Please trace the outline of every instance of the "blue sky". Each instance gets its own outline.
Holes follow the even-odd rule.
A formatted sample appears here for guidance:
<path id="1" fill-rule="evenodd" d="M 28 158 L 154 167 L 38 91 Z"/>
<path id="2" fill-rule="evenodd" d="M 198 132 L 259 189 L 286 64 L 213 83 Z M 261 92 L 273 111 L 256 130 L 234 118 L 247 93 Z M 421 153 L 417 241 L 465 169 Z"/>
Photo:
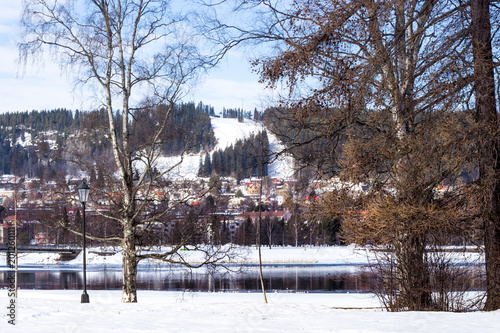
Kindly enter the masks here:
<path id="1" fill-rule="evenodd" d="M 16 44 L 19 38 L 19 23 L 21 8 L 21 0 L 0 0 L 0 112 L 41 110 L 45 109 L 64 108 L 86 110 L 95 106 L 89 104 L 90 96 L 79 88 L 75 90 L 70 79 L 67 74 L 61 71 L 57 65 L 50 61 L 45 61 L 41 64 L 28 64 L 24 70 L 18 65 L 18 56 Z M 202 78 L 199 84 L 187 94 L 183 101 L 201 102 L 214 106 L 217 112 L 222 112 L 222 107 L 231 108 L 243 108 L 247 110 L 257 109 L 262 110 L 269 104 L 269 92 L 264 91 L 263 86 L 258 83 L 258 78 L 250 69 L 248 56 L 241 50 L 234 50 L 215 68 Z"/>

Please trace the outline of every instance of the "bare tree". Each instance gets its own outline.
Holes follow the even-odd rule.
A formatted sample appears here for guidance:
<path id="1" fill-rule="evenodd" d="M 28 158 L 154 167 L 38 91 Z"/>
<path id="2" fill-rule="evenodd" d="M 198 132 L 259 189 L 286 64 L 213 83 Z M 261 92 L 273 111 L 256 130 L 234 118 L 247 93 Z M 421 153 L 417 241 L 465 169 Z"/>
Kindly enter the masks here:
<path id="1" fill-rule="evenodd" d="M 317 138 L 340 139 L 341 149 L 335 151 L 342 178 L 352 184 L 363 182 L 370 185 L 373 194 L 364 198 L 364 204 L 350 214 L 358 216 L 349 227 L 356 231 L 351 241 L 385 244 L 396 254 L 399 294 L 390 308 L 414 310 L 433 308 L 426 250 L 428 235 L 458 220 L 463 221 L 455 195 L 444 201 L 436 195 L 439 185 L 457 189 L 459 176 L 468 164 L 472 142 L 467 124 L 469 120 L 466 110 L 473 74 L 469 72 L 470 37 L 462 24 L 465 5 L 451 1 L 415 0 L 367 1 L 330 1 L 285 2 L 266 0 L 240 2 L 239 9 L 248 7 L 260 12 L 252 28 L 218 23 L 219 31 L 228 31 L 221 40 L 226 49 L 245 41 L 261 40 L 277 42 L 273 55 L 256 60 L 254 64 L 265 83 L 272 87 L 285 86 L 287 91 L 280 104 L 289 115 L 287 121 L 304 124 L 315 131 L 311 140 L 298 143 L 305 144 Z M 361 211 L 367 209 L 370 216 L 362 216 Z"/>
<path id="2" fill-rule="evenodd" d="M 41 52 L 47 50 L 51 52 L 55 61 L 75 74 L 78 84 L 95 88 L 95 96 L 108 118 L 99 139 L 109 141 L 111 161 L 107 161 L 107 184 L 106 193 L 95 194 L 93 200 L 106 198 L 118 208 L 116 214 L 101 212 L 104 216 L 122 225 L 122 233 L 107 240 L 119 243 L 123 250 L 123 285 L 122 302 L 137 302 L 136 284 L 137 266 L 140 260 L 150 258 L 188 264 L 177 255 L 181 244 L 171 247 L 166 253 L 152 253 L 137 245 L 137 238 L 144 228 L 154 226 L 158 220 L 165 216 L 174 202 L 185 202 L 186 196 L 172 200 L 165 194 L 159 198 L 154 193 L 155 186 L 162 186 L 167 170 L 157 170 L 156 164 L 168 118 L 187 85 L 195 76 L 201 64 L 197 51 L 183 40 L 182 33 L 186 27 L 183 17 L 175 14 L 169 6 L 169 0 L 126 0 L 56 1 L 29 0 L 24 2 L 22 19 L 23 39 L 19 46 L 21 59 L 26 60 L 30 58 L 37 61 Z M 131 127 L 137 117 L 151 116 L 150 126 L 143 133 L 141 138 L 134 137 Z M 219 258 L 217 252 L 207 252 L 207 263 Z M 80 163 L 93 168 L 95 162 L 82 159 Z M 162 204 L 155 206 L 155 214 L 151 213 L 153 203 L 158 201 Z"/>
<path id="3" fill-rule="evenodd" d="M 229 31 L 220 39 L 225 51 L 244 42 L 261 41 L 278 42 L 275 55 L 254 63 L 261 69 L 263 81 L 272 86 L 282 82 L 289 88 L 287 100 L 282 104 L 292 106 L 295 112 L 282 112 L 279 116 L 292 123 L 294 131 L 284 133 L 285 139 L 299 146 L 327 138 L 332 145 L 327 152 L 338 154 L 336 142 L 345 143 L 346 139 L 340 139 L 343 131 L 350 135 L 364 133 L 365 139 L 350 145 L 352 157 L 364 154 L 372 163 L 350 164 L 351 174 L 356 180 L 360 174 L 380 177 L 374 189 L 384 191 L 398 183 L 402 185 L 414 184 L 413 193 L 397 188 L 396 202 L 407 200 L 424 203 L 439 183 L 453 184 L 450 181 L 460 168 L 471 170 L 469 162 L 479 171 L 479 181 L 469 184 L 468 195 L 461 194 L 468 207 L 465 220 L 480 212 L 477 221 L 483 228 L 487 270 L 487 298 L 485 310 L 499 309 L 499 222 L 500 210 L 498 115 L 496 108 L 493 51 L 498 20 L 489 16 L 498 14 L 496 1 L 330 1 L 286 2 L 265 0 L 238 2 L 237 10 L 250 8 L 256 12 L 252 27 L 217 23 L 218 31 Z M 425 181 L 418 184 L 415 177 L 405 177 L 403 168 L 413 166 L 405 171 L 425 170 L 409 161 L 420 158 L 415 144 L 409 144 L 419 132 L 433 133 L 434 126 L 424 128 L 438 118 L 449 119 L 450 112 L 473 110 L 475 125 L 466 117 L 459 120 L 457 125 L 467 123 L 471 132 L 462 127 L 456 139 L 469 143 L 454 147 L 462 161 L 441 155 L 442 164 L 435 164 L 437 154 L 426 167 L 431 169 L 442 168 L 441 176 L 430 177 L 428 172 L 415 172 Z M 389 129 L 393 138 L 384 141 L 372 140 L 374 133 L 388 133 Z M 300 140 L 298 133 L 305 130 L 315 132 L 308 140 Z M 477 156 L 470 146 L 477 146 Z M 331 160 L 337 168 L 335 155 Z M 390 159 L 387 151 L 395 153 Z M 370 149 L 377 154 L 366 154 Z M 393 161 L 390 165 L 381 161 Z M 471 224 L 471 230 L 479 224 Z"/>

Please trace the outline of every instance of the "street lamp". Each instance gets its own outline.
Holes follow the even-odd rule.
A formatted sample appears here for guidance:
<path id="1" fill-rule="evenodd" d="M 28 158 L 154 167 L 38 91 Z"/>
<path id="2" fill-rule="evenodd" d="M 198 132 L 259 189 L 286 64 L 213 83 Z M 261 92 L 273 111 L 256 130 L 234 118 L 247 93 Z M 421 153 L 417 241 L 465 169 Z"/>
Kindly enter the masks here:
<path id="1" fill-rule="evenodd" d="M 86 227 L 85 218 L 85 206 L 88 199 L 90 188 L 84 181 L 82 184 L 77 187 L 79 199 L 82 204 L 83 210 L 83 282 L 84 288 L 83 293 L 81 296 L 81 303 L 89 303 L 89 295 L 87 294 L 86 283 L 86 236 L 85 225 Z"/>

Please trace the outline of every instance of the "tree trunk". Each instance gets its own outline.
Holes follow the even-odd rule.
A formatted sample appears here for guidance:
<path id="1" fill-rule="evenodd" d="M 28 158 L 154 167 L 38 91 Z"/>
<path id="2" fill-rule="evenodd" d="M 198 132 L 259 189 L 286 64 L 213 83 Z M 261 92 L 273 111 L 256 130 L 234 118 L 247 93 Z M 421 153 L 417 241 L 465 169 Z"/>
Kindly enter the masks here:
<path id="1" fill-rule="evenodd" d="M 431 309 L 431 298 L 430 281 L 428 267 L 425 256 L 426 254 L 424 236 L 411 234 L 401 237 L 400 246 L 397 250 L 397 265 L 399 290 L 400 290 L 395 309 L 400 310 L 421 311 Z"/>
<path id="2" fill-rule="evenodd" d="M 484 224 L 484 235 L 485 255 L 486 271 L 487 293 L 487 297 L 484 309 L 486 311 L 492 311 L 500 309 L 500 206 L 499 202 L 500 194 L 500 188 L 499 181 L 497 180 L 490 198 L 491 201 Z M 500 177 L 499 172 L 497 167 L 497 179 Z"/>
<path id="3" fill-rule="evenodd" d="M 500 310 L 500 181 L 500 151 L 498 141 L 496 137 L 498 129 L 498 117 L 496 109 L 495 87 L 491 38 L 491 31 L 489 9 L 489 0 L 471 0 L 472 26 L 472 40 L 474 60 L 475 91 L 476 113 L 477 121 L 480 129 L 485 131 L 481 133 L 479 169 L 480 177 L 479 182 L 485 194 L 482 204 L 485 254 L 486 271 L 487 297 L 484 310 Z"/>
<path id="4" fill-rule="evenodd" d="M 137 274 L 137 268 L 138 262 L 136 257 L 135 246 L 135 236 L 132 228 L 127 228 L 129 229 L 124 230 L 124 234 L 122 272 L 122 303 L 133 303 L 137 302 L 137 286 L 136 282 Z"/>

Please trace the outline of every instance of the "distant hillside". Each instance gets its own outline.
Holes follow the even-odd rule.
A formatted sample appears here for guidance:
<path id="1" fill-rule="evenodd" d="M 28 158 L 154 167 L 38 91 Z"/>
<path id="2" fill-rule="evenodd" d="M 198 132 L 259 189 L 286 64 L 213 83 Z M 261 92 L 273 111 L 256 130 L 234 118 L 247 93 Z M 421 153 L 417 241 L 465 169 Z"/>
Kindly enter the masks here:
<path id="1" fill-rule="evenodd" d="M 56 170 L 64 167 L 64 161 L 55 162 L 52 158 L 53 152 L 62 148 L 66 139 L 72 133 L 80 128 L 83 114 L 77 110 L 75 112 L 65 109 L 49 110 L 0 114 L 0 174 L 20 174 L 32 176 L 41 176 L 50 177 L 55 176 Z"/>
<path id="2" fill-rule="evenodd" d="M 237 139 L 234 143 L 223 149 L 218 149 L 211 155 L 206 153 L 204 161 L 200 163 L 199 175 L 203 177 L 209 177 L 212 173 L 216 173 L 222 176 L 233 176 L 238 180 L 254 176 L 259 177 L 264 176 L 268 176 L 268 166 L 271 159 L 267 131 L 263 130 L 257 133 L 253 133 L 248 137 L 241 139 Z"/>
<path id="3" fill-rule="evenodd" d="M 48 131 L 56 131 L 62 136 L 66 135 L 80 127 L 82 116 L 85 114 L 78 110 L 74 111 L 63 109 L 56 109 L 52 110 L 48 110 L 24 112 L 17 112 L 0 114 L 0 135 L 5 139 L 9 139 L 17 143 L 22 144 L 27 138 L 31 144 L 38 135 Z M 26 138 L 26 133 L 30 133 L 30 137 Z"/>
<path id="4" fill-rule="evenodd" d="M 262 147 L 258 134 L 264 131 L 269 142 L 268 148 L 270 153 L 276 153 L 281 151 L 284 147 L 275 135 L 268 133 L 266 128 L 261 121 L 246 119 L 239 121 L 238 118 L 229 118 L 211 117 L 211 122 L 216 138 L 216 144 L 215 148 L 209 152 L 201 152 L 197 154 L 190 154 L 182 157 L 182 162 L 179 156 L 164 157 L 157 160 L 158 169 L 163 170 L 169 169 L 173 165 L 179 165 L 170 172 L 171 176 L 175 178 L 187 178 L 192 179 L 202 175 L 207 175 L 206 164 L 209 159 L 211 164 L 215 156 L 216 165 L 221 161 L 220 152 L 234 152 L 234 147 L 238 145 L 238 142 L 247 142 L 247 145 L 253 145 L 260 148 Z M 276 159 L 273 157 L 269 165 L 265 165 L 265 174 L 271 177 L 290 179 L 294 173 L 294 160 L 289 156 L 285 154 Z M 238 174 L 246 176 L 251 176 L 260 174 L 255 167 L 240 169 L 235 172 L 223 172 L 224 175 L 233 175 L 239 178 Z M 240 153 L 236 158 L 242 160 L 252 158 L 249 154 Z M 215 171 L 212 166 L 212 171 L 220 172 L 217 167 Z M 259 151 L 256 157 L 262 156 Z M 252 166 L 261 165 L 258 162 Z"/>
<path id="5" fill-rule="evenodd" d="M 307 166 L 315 171 L 318 170 L 324 175 L 332 176 L 338 173 L 340 169 L 338 158 L 341 152 L 345 137 L 344 135 L 338 135 L 336 140 L 331 139 L 331 129 L 324 120 L 336 113 L 336 110 L 322 110 L 320 114 L 306 113 L 299 119 L 294 118 L 292 110 L 280 108 L 268 108 L 264 114 L 264 123 L 269 130 L 283 144 L 282 149 L 286 148 L 292 159 L 303 168 Z"/>
<path id="6" fill-rule="evenodd" d="M 67 140 L 74 139 L 76 133 L 89 133 L 80 139 L 85 141 L 81 143 L 88 146 L 92 158 L 97 158 L 109 148 L 107 141 L 102 139 L 106 132 L 107 114 L 102 110 L 88 112 L 74 111 L 63 109 L 49 110 L 0 114 L 0 174 L 16 174 L 49 179 L 55 177 L 57 173 L 66 174 L 68 169 L 65 161 L 54 158 L 65 149 Z M 214 115 L 214 107 L 200 104 L 190 103 L 184 103 L 177 106 L 171 115 L 164 136 L 160 138 L 163 142 L 162 153 L 168 156 L 178 155 L 183 151 L 190 153 L 196 153 L 210 150 L 214 148 L 216 139 L 210 123 L 210 115 Z M 140 111 L 135 115 L 134 122 L 131 126 L 132 138 L 138 142 L 144 139 L 155 125 L 155 114 L 161 110 Z M 118 112 L 115 117 L 122 117 Z"/>

